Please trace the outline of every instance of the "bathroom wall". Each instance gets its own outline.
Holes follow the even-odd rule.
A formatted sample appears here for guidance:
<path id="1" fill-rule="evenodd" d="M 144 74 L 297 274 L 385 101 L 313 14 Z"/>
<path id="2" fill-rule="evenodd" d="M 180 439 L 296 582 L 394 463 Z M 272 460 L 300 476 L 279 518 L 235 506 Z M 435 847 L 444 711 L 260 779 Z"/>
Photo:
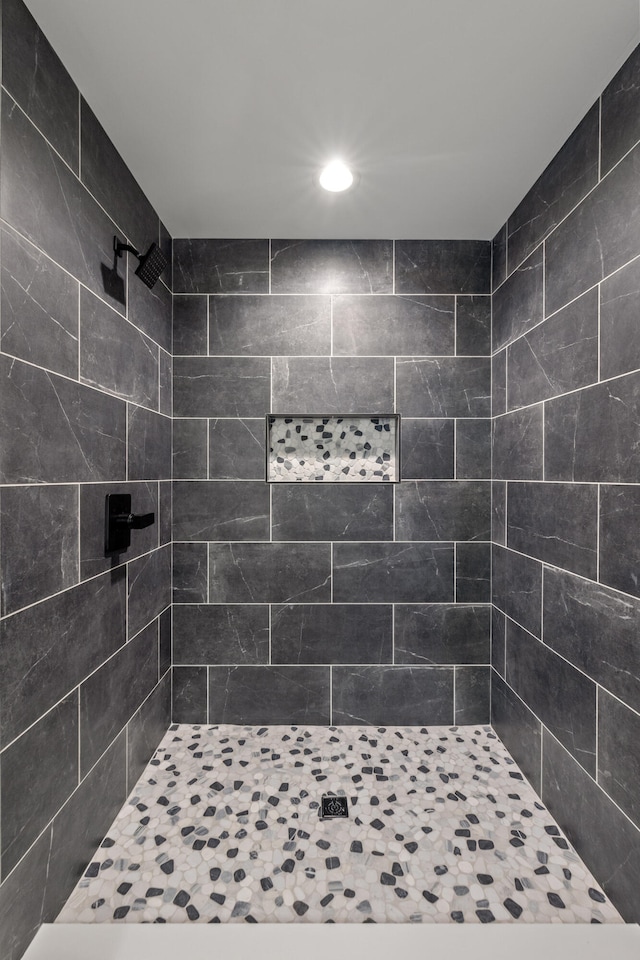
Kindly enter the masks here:
<path id="1" fill-rule="evenodd" d="M 640 53 L 633 53 L 496 236 L 493 246 L 493 724 L 626 920 L 640 922 L 640 602 L 640 431 Z"/>
<path id="2" fill-rule="evenodd" d="M 385 724 L 472 723 L 489 721 L 490 625 L 490 242 L 483 241 L 181 240 L 174 240 L 174 491 L 173 719 L 180 722 Z M 278 414 L 399 413 L 402 417 L 402 481 L 399 485 L 362 483 L 265 484 L 265 414 Z"/>
<path id="3" fill-rule="evenodd" d="M 0 935 L 2 959 L 19 957 L 42 919 L 52 921 L 166 728 L 169 719 L 170 595 L 171 271 L 149 292 L 121 259 L 115 270 L 112 246 L 114 233 L 143 248 L 159 240 L 170 258 L 170 238 L 78 90 L 20 0 L 2 0 L 1 222 L 0 417 L 0 724 L 1 838 Z M 155 512 L 156 524 L 133 534 L 132 550 L 112 561 L 104 558 L 104 494 L 130 489 L 134 512 Z"/>

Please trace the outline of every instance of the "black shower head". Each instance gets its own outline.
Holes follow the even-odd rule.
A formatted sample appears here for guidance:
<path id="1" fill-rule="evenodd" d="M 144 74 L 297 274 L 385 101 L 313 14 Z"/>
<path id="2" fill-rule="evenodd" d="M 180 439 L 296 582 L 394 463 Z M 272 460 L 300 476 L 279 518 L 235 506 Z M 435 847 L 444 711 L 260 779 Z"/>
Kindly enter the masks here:
<path id="1" fill-rule="evenodd" d="M 145 255 L 139 258 L 139 265 L 135 272 L 148 287 L 152 288 L 167 265 L 167 260 L 157 244 L 153 243 Z"/>
<path id="2" fill-rule="evenodd" d="M 150 288 L 154 286 L 163 270 L 167 265 L 168 261 L 156 243 L 152 243 L 146 254 L 142 255 L 131 245 L 120 242 L 117 237 L 114 237 L 114 249 L 117 257 L 120 257 L 125 250 L 134 254 L 139 260 L 139 265 L 135 272 L 146 285 Z"/>

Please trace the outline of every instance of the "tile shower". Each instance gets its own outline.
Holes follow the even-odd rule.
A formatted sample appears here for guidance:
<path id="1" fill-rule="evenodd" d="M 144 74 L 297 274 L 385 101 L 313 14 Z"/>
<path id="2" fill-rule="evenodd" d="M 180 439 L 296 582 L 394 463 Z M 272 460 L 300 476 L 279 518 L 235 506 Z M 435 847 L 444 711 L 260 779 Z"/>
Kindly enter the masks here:
<path id="1" fill-rule="evenodd" d="M 637 455 L 638 381 L 640 58 L 635 52 L 493 240 L 174 240 L 173 266 L 151 292 L 113 263 L 114 233 L 144 249 L 155 240 L 171 256 L 172 240 L 21 0 L 2 4 L 0 458 L 0 663 L 1 777 L 0 918 L 4 955 L 18 960 L 41 921 L 54 919 L 88 864 L 108 859 L 98 847 L 117 813 L 152 843 L 144 811 L 122 806 L 151 756 L 165 777 L 169 761 L 154 753 L 172 718 L 184 747 L 204 739 L 214 754 L 223 732 L 235 744 L 245 726 L 297 737 L 336 725 L 339 754 L 360 745 L 355 737 L 417 736 L 425 723 L 450 760 L 490 744 L 489 721 L 542 799 L 541 810 L 521 779 L 503 811 L 532 857 L 554 850 L 554 816 L 596 879 L 577 860 L 513 874 L 542 894 L 545 909 L 583 920 L 615 919 L 610 900 L 627 922 L 640 920 L 640 768 L 637 761 L 640 592 L 636 573 L 639 463 Z M 265 415 L 402 415 L 401 484 L 265 484 Z M 384 811 L 366 819 L 361 843 L 382 854 L 370 898 L 362 892 L 357 849 L 344 856 L 352 873 L 326 907 L 314 902 L 307 875 L 296 907 L 277 892 L 265 904 L 331 920 L 388 895 L 399 919 L 412 876 L 427 920 L 443 906 L 472 920 L 508 919 L 505 900 L 532 910 L 510 890 L 499 900 L 460 881 L 449 887 L 430 859 L 406 869 L 411 855 L 390 822 L 412 816 L 380 783 L 371 758 L 360 775 Z M 138 532 L 125 562 L 112 566 L 102 552 L 104 496 L 132 491 L 136 512 L 155 512 L 155 525 Z M 267 819 L 275 844 L 295 843 L 290 859 L 319 874 L 335 851 L 314 862 L 305 837 L 290 838 L 293 803 L 281 823 Z M 466 824 L 441 826 L 444 855 L 490 837 L 465 813 Z M 258 874 L 211 864 L 221 886 L 251 888 Z M 235 767 L 226 805 L 239 817 L 244 784 Z M 306 773 L 318 793 L 339 763 Z M 455 805 L 428 771 L 419 787 Z M 499 741 L 491 765 L 518 775 Z M 140 805 L 153 795 L 153 765 L 140 780 Z M 194 797 L 175 774 L 178 802 Z"/>

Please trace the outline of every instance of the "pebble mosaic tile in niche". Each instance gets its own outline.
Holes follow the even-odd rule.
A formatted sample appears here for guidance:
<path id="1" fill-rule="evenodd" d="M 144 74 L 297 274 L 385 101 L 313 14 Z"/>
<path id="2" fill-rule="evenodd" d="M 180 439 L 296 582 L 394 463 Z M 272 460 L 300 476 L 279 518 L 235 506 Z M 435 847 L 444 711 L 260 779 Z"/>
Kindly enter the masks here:
<path id="1" fill-rule="evenodd" d="M 267 481 L 274 482 L 399 482 L 399 445 L 400 415 L 370 416 L 364 415 L 330 416 L 313 415 L 301 416 L 267 415 Z"/>

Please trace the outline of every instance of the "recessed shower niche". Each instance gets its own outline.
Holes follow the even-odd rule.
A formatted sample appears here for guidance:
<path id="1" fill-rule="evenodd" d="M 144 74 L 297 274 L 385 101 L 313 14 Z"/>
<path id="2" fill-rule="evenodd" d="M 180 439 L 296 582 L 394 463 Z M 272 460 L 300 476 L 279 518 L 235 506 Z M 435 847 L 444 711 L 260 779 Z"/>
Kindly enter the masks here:
<path id="1" fill-rule="evenodd" d="M 269 414 L 266 418 L 267 440 L 267 482 L 339 482 L 396 483 L 400 481 L 400 415 L 374 415 L 364 414 L 334 415 L 285 415 Z"/>

